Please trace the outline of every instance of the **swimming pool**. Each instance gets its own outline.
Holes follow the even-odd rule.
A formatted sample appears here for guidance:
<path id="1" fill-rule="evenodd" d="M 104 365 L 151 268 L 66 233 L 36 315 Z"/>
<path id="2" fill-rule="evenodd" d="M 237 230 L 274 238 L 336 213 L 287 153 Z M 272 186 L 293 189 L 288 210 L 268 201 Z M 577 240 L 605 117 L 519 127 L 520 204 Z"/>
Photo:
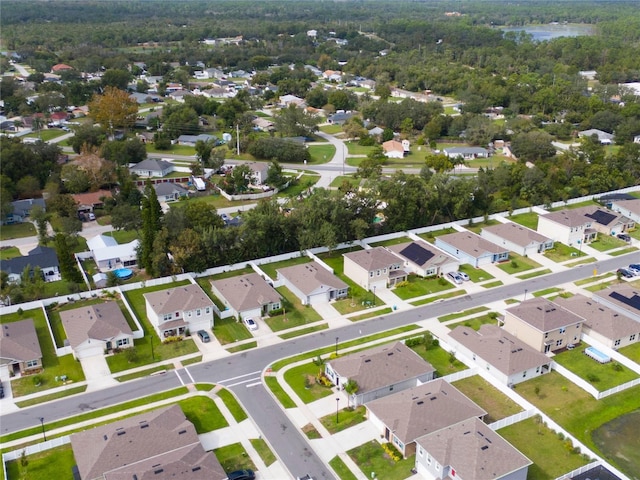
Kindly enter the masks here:
<path id="1" fill-rule="evenodd" d="M 130 278 L 133 276 L 133 272 L 131 269 L 127 268 L 122 268 L 114 270 L 114 274 L 120 279 L 121 279 L 125 280 Z"/>
<path id="2" fill-rule="evenodd" d="M 607 363 L 612 360 L 611 359 L 610 357 L 603 353 L 593 347 L 587 347 L 584 352 L 587 355 L 600 363 Z"/>

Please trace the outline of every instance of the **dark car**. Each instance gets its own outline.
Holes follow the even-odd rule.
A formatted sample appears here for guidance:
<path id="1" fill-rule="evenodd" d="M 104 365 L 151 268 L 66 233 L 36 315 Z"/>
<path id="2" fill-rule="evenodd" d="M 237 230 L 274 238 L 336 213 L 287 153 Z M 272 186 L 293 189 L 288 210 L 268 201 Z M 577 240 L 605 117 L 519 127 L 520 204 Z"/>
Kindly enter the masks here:
<path id="1" fill-rule="evenodd" d="M 633 278 L 634 275 L 629 271 L 627 269 L 621 268 L 619 269 L 618 269 L 616 273 L 625 278 Z"/>
<path id="2" fill-rule="evenodd" d="M 239 470 L 227 473 L 227 480 L 255 480 L 255 473 L 250 469 L 242 469 L 244 470 Z"/>
<path id="3" fill-rule="evenodd" d="M 203 343 L 207 343 L 210 342 L 210 337 L 208 333 L 204 330 L 201 330 L 197 331 L 197 333 L 198 337 L 199 336 Z"/>
<path id="4" fill-rule="evenodd" d="M 630 242 L 631 241 L 631 237 L 629 235 L 625 234 L 619 234 L 618 233 L 617 238 L 622 240 L 626 242 Z"/>

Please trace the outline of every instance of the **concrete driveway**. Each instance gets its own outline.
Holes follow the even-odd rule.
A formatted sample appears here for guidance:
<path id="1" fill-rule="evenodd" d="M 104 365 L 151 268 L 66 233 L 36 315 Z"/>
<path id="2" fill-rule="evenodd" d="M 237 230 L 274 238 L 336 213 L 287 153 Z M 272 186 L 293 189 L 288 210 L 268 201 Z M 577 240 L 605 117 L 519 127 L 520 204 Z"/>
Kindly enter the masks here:
<path id="1" fill-rule="evenodd" d="M 119 384 L 119 382 L 113 378 L 107 363 L 106 358 L 102 355 L 94 355 L 80 360 L 86 379 L 88 387 L 87 390 L 96 390 Z"/>

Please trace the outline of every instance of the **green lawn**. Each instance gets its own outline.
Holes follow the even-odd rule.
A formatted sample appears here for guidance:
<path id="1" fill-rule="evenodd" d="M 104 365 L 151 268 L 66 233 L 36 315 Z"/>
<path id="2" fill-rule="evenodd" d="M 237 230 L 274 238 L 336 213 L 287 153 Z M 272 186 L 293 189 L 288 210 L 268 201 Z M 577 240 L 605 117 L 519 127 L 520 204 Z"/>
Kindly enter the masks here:
<path id="1" fill-rule="evenodd" d="M 486 289 L 497 287 L 503 285 L 503 282 L 499 280 L 498 280 L 482 284 L 481 286 Z"/>
<path id="2" fill-rule="evenodd" d="M 467 367 L 453 356 L 439 346 L 426 349 L 424 344 L 410 347 L 420 356 L 434 367 L 439 377 L 451 374 L 466 369 Z"/>
<path id="3" fill-rule="evenodd" d="M 28 400 L 15 402 L 16 406 L 20 408 L 24 408 L 42 403 L 48 402 L 62 398 L 80 393 L 82 393 L 87 390 L 87 385 L 83 385 L 66 390 L 51 394 L 39 396 Z"/>
<path id="4" fill-rule="evenodd" d="M 431 243 L 435 243 L 435 239 L 436 237 L 456 232 L 457 231 L 453 228 L 449 227 L 450 228 L 447 228 L 435 231 L 419 234 L 419 237 Z"/>
<path id="5" fill-rule="evenodd" d="M 459 270 L 465 273 L 470 277 L 470 281 L 477 283 L 495 278 L 491 274 L 479 268 L 475 268 L 469 265 L 464 264 L 459 267 Z"/>
<path id="6" fill-rule="evenodd" d="M 609 253 L 610 256 L 618 256 L 634 252 L 638 250 L 636 247 L 628 247 L 630 248 L 626 248 L 614 251 Z"/>
<path id="7" fill-rule="evenodd" d="M 487 220 L 476 224 L 468 225 L 465 228 L 479 235 L 482 229 L 491 226 L 500 224 L 502 223 L 497 220 L 489 219 Z"/>
<path id="8" fill-rule="evenodd" d="M 363 314 L 349 317 L 349 320 L 353 322 L 354 321 L 358 321 L 374 317 L 380 316 L 385 314 L 390 313 L 393 311 L 391 307 L 387 307 L 385 308 L 373 311 Z"/>
<path id="9" fill-rule="evenodd" d="M 640 364 L 640 342 L 638 342 L 619 349 L 618 352 L 637 363 Z"/>
<path id="10" fill-rule="evenodd" d="M 0 260 L 9 260 L 9 259 L 22 256 L 22 255 L 18 248 L 16 247 L 11 246 L 9 247 L 2 247 L 0 250 Z"/>
<path id="11" fill-rule="evenodd" d="M 147 153 L 160 155 L 168 153 L 174 155 L 182 155 L 191 156 L 195 155 L 195 148 L 190 146 L 180 145 L 175 144 L 171 146 L 168 150 L 158 150 L 153 143 L 148 143 L 145 145 Z"/>
<path id="12" fill-rule="evenodd" d="M 544 253 L 545 256 L 555 262 L 560 263 L 571 259 L 577 257 L 586 256 L 586 254 L 577 249 L 563 244 L 555 241 L 553 249 L 547 250 Z"/>
<path id="13" fill-rule="evenodd" d="M 308 263 L 313 261 L 310 257 L 304 256 L 294 258 L 277 262 L 270 263 L 259 265 L 260 269 L 266 273 L 271 279 L 275 280 L 277 277 L 277 269 Z"/>
<path id="14" fill-rule="evenodd" d="M 290 369 L 284 374 L 284 379 L 297 394 L 301 401 L 307 404 L 330 395 L 333 393 L 332 389 L 316 381 L 316 377 L 319 373 L 324 371 L 324 365 L 317 365 L 312 361 L 308 362 Z"/>
<path id="15" fill-rule="evenodd" d="M 257 341 L 253 341 L 251 342 L 247 342 L 242 344 L 227 348 L 226 350 L 230 353 L 235 353 L 246 350 L 252 349 L 257 347 Z"/>
<path id="16" fill-rule="evenodd" d="M 519 273 L 536 268 L 541 267 L 541 265 L 530 258 L 521 256 L 512 252 L 510 254 L 510 259 L 508 262 L 504 262 L 497 265 L 500 269 L 509 274 L 514 274 Z"/>
<path id="17" fill-rule="evenodd" d="M 234 418 L 238 423 L 248 418 L 248 417 L 242 406 L 239 403 L 236 398 L 228 389 L 222 389 L 217 392 L 218 397 L 222 399 L 225 405 L 229 410 Z"/>
<path id="18" fill-rule="evenodd" d="M 250 442 L 261 458 L 267 467 L 274 463 L 277 459 L 268 445 L 265 440 L 261 438 L 255 439 L 250 439 Z"/>
<path id="19" fill-rule="evenodd" d="M 400 237 L 390 239 L 383 241 L 368 244 L 372 247 L 385 246 L 390 246 L 411 242 L 412 240 L 408 237 L 404 236 L 400 236 Z"/>
<path id="20" fill-rule="evenodd" d="M 228 445 L 214 450 L 214 452 L 225 472 L 229 472 L 237 470 L 246 469 L 256 470 L 256 468 L 250 457 L 240 442 L 234 444 Z"/>
<path id="21" fill-rule="evenodd" d="M 455 387 L 486 411 L 485 422 L 488 424 L 521 412 L 522 408 L 516 403 L 488 382 L 478 375 L 475 375 L 452 383 Z"/>
<path id="22" fill-rule="evenodd" d="M 178 402 L 188 420 L 194 424 L 197 433 L 201 434 L 223 428 L 229 425 L 225 418 L 220 411 L 212 399 L 204 396 L 197 396 L 185 399 Z"/>
<path id="23" fill-rule="evenodd" d="M 67 132 L 61 129 L 55 128 L 50 128 L 48 129 L 43 129 L 36 132 L 33 132 L 26 135 L 22 138 L 34 138 L 41 139 L 43 142 L 47 142 L 58 137 L 65 135 Z"/>
<path id="24" fill-rule="evenodd" d="M 488 314 L 477 317 L 467 319 L 460 322 L 455 323 L 454 325 L 450 325 L 451 328 L 455 328 L 455 326 L 459 325 L 463 325 L 478 331 L 482 325 L 487 324 L 493 325 L 497 325 L 497 314 L 493 313 Z"/>
<path id="25" fill-rule="evenodd" d="M 252 337 L 252 335 L 243 323 L 238 321 L 233 317 L 229 317 L 225 319 L 220 319 L 216 317 L 214 323 L 213 333 L 221 344 L 224 345 L 247 339 Z"/>
<path id="26" fill-rule="evenodd" d="M 612 273 L 608 272 L 598 276 L 594 276 L 587 278 L 575 282 L 573 283 L 577 286 L 581 286 L 592 283 L 600 281 L 606 279 L 612 279 L 615 275 Z"/>
<path id="27" fill-rule="evenodd" d="M 207 204 L 216 209 L 242 206 L 257 203 L 257 200 L 239 200 L 231 201 L 219 194 L 214 194 L 202 197 L 196 197 L 188 200 L 173 202 L 169 203 L 171 208 L 180 208 L 184 206 L 189 202 L 202 202 Z"/>
<path id="28" fill-rule="evenodd" d="M 537 230 L 538 219 L 539 215 L 533 211 L 528 213 L 524 213 L 516 215 L 510 216 L 508 219 L 532 230 Z"/>
<path id="29" fill-rule="evenodd" d="M 403 480 L 411 475 L 411 470 L 415 464 L 415 455 L 397 462 L 389 457 L 376 440 L 372 440 L 347 452 L 367 478 L 374 478 L 373 473 L 375 473 L 375 478 L 386 480 Z"/>
<path id="30" fill-rule="evenodd" d="M 298 326 L 316 322 L 322 320 L 322 317 L 310 306 L 302 304 L 299 298 L 292 293 L 287 287 L 282 286 L 275 289 L 283 296 L 282 304 L 284 311 L 282 314 L 264 319 L 268 326 L 275 332 Z"/>
<path id="31" fill-rule="evenodd" d="M 348 155 L 367 155 L 374 150 L 375 146 L 363 146 L 358 144 L 358 142 L 350 141 L 345 142 L 347 147 Z"/>
<path id="32" fill-rule="evenodd" d="M 609 235 L 599 234 L 596 241 L 589 244 L 589 246 L 601 252 L 604 252 L 610 250 L 627 246 L 628 244 L 624 241 L 613 236 Z"/>
<path id="33" fill-rule="evenodd" d="M 174 365 L 161 365 L 154 367 L 129 374 L 121 375 L 115 378 L 117 381 L 122 382 L 144 377 L 152 374 L 158 372 L 166 372 L 174 369 Z"/>
<path id="34" fill-rule="evenodd" d="M 113 237 L 119 244 L 123 244 L 128 243 L 140 237 L 136 230 L 115 230 L 110 232 L 106 232 L 104 235 Z"/>
<path id="35" fill-rule="evenodd" d="M 17 238 L 21 238 L 25 237 L 36 236 L 37 232 L 33 224 L 28 222 L 18 223 L 10 225 L 4 225 L 0 227 L 0 241 L 9 240 Z"/>
<path id="36" fill-rule="evenodd" d="M 581 202 L 572 204 L 568 204 L 563 206 L 552 208 L 548 211 L 559 211 L 568 209 L 572 209 L 581 208 L 587 206 L 596 206 L 600 207 L 601 205 L 597 202 L 594 200 L 588 200 Z"/>
<path id="37" fill-rule="evenodd" d="M 329 464 L 338 476 L 340 480 L 357 480 L 357 478 L 346 465 L 342 459 L 338 455 L 328 462 Z"/>
<path id="38" fill-rule="evenodd" d="M 459 296 L 467 294 L 466 290 L 457 290 L 440 295 L 419 300 L 410 303 L 415 306 L 425 305 L 426 304 Z"/>
<path id="39" fill-rule="evenodd" d="M 319 130 L 325 133 L 329 134 L 334 135 L 338 133 L 342 133 L 342 125 L 330 124 L 328 125 L 324 125 L 319 127 Z"/>
<path id="40" fill-rule="evenodd" d="M 361 178 L 357 178 L 351 175 L 341 175 L 334 178 L 331 182 L 330 187 L 337 188 L 341 186 L 345 181 L 349 183 L 354 188 L 359 186 L 362 180 Z"/>
<path id="41" fill-rule="evenodd" d="M 25 457 L 29 463 L 23 467 L 20 459 L 7 462 L 7 476 L 8 480 L 28 479 L 29 480 L 74 480 L 72 469 L 76 464 L 71 444 L 61 446 Z"/>
<path id="42" fill-rule="evenodd" d="M 264 380 L 265 381 L 265 385 L 269 388 L 280 403 L 283 408 L 295 408 L 296 404 L 287 393 L 281 386 L 275 376 L 266 376 Z"/>
<path id="43" fill-rule="evenodd" d="M 328 329 L 329 327 L 327 323 L 316 325 L 310 327 L 288 332 L 280 335 L 279 334 L 279 338 L 284 339 L 288 339 L 304 335 L 311 333 Z"/>
<path id="44" fill-rule="evenodd" d="M 544 269 L 540 270 L 537 270 L 537 271 L 519 275 L 515 278 L 517 278 L 522 280 L 544 275 L 551 273 L 551 269 Z"/>
<path id="45" fill-rule="evenodd" d="M 600 392 L 632 380 L 639 377 L 636 373 L 624 366 L 613 361 L 605 364 L 601 364 L 584 354 L 584 350 L 590 345 L 582 343 L 573 350 L 567 350 L 554 356 L 554 360 L 592 385 Z"/>
<path id="46" fill-rule="evenodd" d="M 277 197 L 282 198 L 296 198 L 302 193 L 306 191 L 311 189 L 320 179 L 320 175 L 312 175 L 304 174 L 294 182 L 288 187 L 277 194 Z"/>
<path id="47" fill-rule="evenodd" d="M 320 421 L 327 430 L 332 434 L 337 433 L 367 420 L 365 407 L 361 406 L 356 408 L 348 408 L 345 404 L 344 408 L 340 409 L 337 416 L 333 413 L 320 418 Z"/>
<path id="48" fill-rule="evenodd" d="M 336 148 L 331 144 L 324 144 L 320 145 L 309 145 L 308 150 L 311 156 L 311 160 L 307 163 L 313 165 L 327 163 L 332 159 L 336 152 Z"/>
<path id="49" fill-rule="evenodd" d="M 567 472 L 589 463 L 589 459 L 580 454 L 571 452 L 572 446 L 547 427 L 539 423 L 538 417 L 534 417 L 499 430 L 498 433 L 534 463 L 528 469 L 527 480 L 546 480 L 556 478 Z"/>
<path id="50" fill-rule="evenodd" d="M 439 322 L 444 322 L 464 317 L 468 316 L 485 311 L 489 310 L 489 308 L 482 306 L 480 307 L 476 307 L 465 311 L 453 313 L 439 317 L 438 318 Z"/>
<path id="51" fill-rule="evenodd" d="M 408 276 L 408 281 L 393 289 L 393 293 L 403 300 L 445 291 L 455 288 L 454 285 L 443 278 L 434 277 L 424 278 L 412 274 Z"/>
<path id="52" fill-rule="evenodd" d="M 557 287 L 551 287 L 549 288 L 534 292 L 533 295 L 535 297 L 539 297 L 562 291 L 562 289 Z"/>

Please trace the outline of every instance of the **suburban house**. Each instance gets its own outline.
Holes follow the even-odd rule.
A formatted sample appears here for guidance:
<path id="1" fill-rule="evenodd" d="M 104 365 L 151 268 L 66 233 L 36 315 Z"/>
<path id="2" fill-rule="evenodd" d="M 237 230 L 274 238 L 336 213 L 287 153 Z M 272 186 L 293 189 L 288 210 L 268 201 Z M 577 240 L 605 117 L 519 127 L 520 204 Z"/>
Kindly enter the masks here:
<path id="1" fill-rule="evenodd" d="M 180 184 L 171 182 L 165 182 L 161 183 L 157 183 L 153 185 L 158 201 L 163 202 L 167 202 L 179 200 L 182 197 L 188 196 L 188 190 Z"/>
<path id="2" fill-rule="evenodd" d="M 179 145 L 191 146 L 195 147 L 195 146 L 198 141 L 215 143 L 217 141 L 217 137 L 209 134 L 189 135 L 184 134 L 179 136 L 177 140 Z"/>
<path id="3" fill-rule="evenodd" d="M 32 276 L 35 268 L 39 267 L 46 282 L 49 282 L 61 280 L 58 257 L 54 248 L 39 246 L 28 252 L 28 256 L 21 256 L 6 260 L 0 260 L 0 270 L 7 272 L 9 281 L 14 282 L 20 282 L 22 274 L 27 266 L 31 267 L 29 268 Z"/>
<path id="4" fill-rule="evenodd" d="M 10 374 L 18 374 L 25 375 L 39 372 L 43 368 L 42 359 L 42 353 L 33 320 L 29 318 L 23 320 L 7 323 L 0 325 L 1 330 L 0 339 L 0 365 L 8 367 Z"/>
<path id="5" fill-rule="evenodd" d="M 323 79 L 331 81 L 340 82 L 342 79 L 342 72 L 338 71 L 330 70 L 325 70 L 322 74 Z M 337 38 L 336 41 L 338 40 Z"/>
<path id="6" fill-rule="evenodd" d="M 408 140 L 403 140 L 399 142 L 395 140 L 390 140 L 383 143 L 382 146 L 385 155 L 389 158 L 403 158 L 410 150 L 410 144 Z"/>
<path id="7" fill-rule="evenodd" d="M 130 172 L 144 178 L 159 177 L 164 177 L 173 172 L 174 166 L 173 164 L 167 161 L 159 159 L 146 159 L 130 167 Z"/>
<path id="8" fill-rule="evenodd" d="M 425 478 L 440 480 L 450 479 L 495 480 L 526 480 L 531 461 L 497 433 L 476 417 L 448 426 L 417 439 L 416 470 Z"/>
<path id="9" fill-rule="evenodd" d="M 111 191 L 107 190 L 98 190 L 100 191 L 77 194 L 71 194 L 78 207 L 78 212 L 81 213 L 92 212 L 97 208 L 104 208 L 104 199 L 113 197 Z"/>
<path id="10" fill-rule="evenodd" d="M 554 244 L 553 240 L 546 237 L 535 231 L 513 222 L 499 224 L 482 228 L 480 235 L 483 238 L 495 244 L 503 247 L 522 256 L 527 256 L 532 253 L 540 253 L 553 248 Z"/>
<path id="11" fill-rule="evenodd" d="M 133 333 L 117 302 L 111 301 L 105 303 L 86 306 L 60 312 L 61 321 L 67 336 L 68 343 L 72 347 L 74 358 L 81 359 L 97 355 L 103 355 L 105 351 L 134 347 Z"/>
<path id="12" fill-rule="evenodd" d="M 139 245 L 139 240 L 137 239 L 125 244 L 118 244 L 116 240 L 112 237 L 104 235 L 99 235 L 88 240 L 87 245 L 99 269 L 104 270 L 110 270 L 123 267 L 129 267 L 137 265 L 137 249 Z"/>
<path id="13" fill-rule="evenodd" d="M 366 404 L 368 418 L 380 432 L 384 441 L 392 443 L 406 458 L 416 453 L 416 439 L 462 421 L 477 418 L 481 419 L 488 413 L 472 401 L 453 386 L 442 379 L 436 379 L 421 385 L 371 401 Z"/>
<path id="14" fill-rule="evenodd" d="M 578 294 L 568 298 L 558 297 L 553 302 L 566 309 L 584 318 L 583 332 L 609 348 L 618 349 L 640 341 L 640 323 L 625 315 L 582 295 Z"/>
<path id="15" fill-rule="evenodd" d="M 630 219 L 636 223 L 640 223 L 640 199 L 618 200 L 613 201 L 611 205 L 611 209 Z"/>
<path id="16" fill-rule="evenodd" d="M 489 158 L 489 152 L 487 149 L 480 147 L 450 147 L 443 149 L 443 153 L 448 157 L 452 159 L 457 158 L 461 158 L 465 160 L 471 160 L 479 158 Z"/>
<path id="17" fill-rule="evenodd" d="M 633 143 L 640 144 L 640 135 L 635 135 L 633 139 Z"/>
<path id="18" fill-rule="evenodd" d="M 611 285 L 607 288 L 596 292 L 594 292 L 592 299 L 630 317 L 640 323 L 640 289 L 628 284 Z"/>
<path id="19" fill-rule="evenodd" d="M 600 233 L 607 235 L 616 235 L 627 231 L 627 230 L 635 228 L 635 222 L 629 218 L 616 212 L 607 209 L 602 207 L 594 206 L 589 206 L 575 209 L 580 213 L 584 214 L 587 219 L 594 219 L 593 228 Z"/>
<path id="20" fill-rule="evenodd" d="M 344 274 L 350 278 L 359 285 L 369 291 L 376 288 L 386 288 L 407 280 L 408 275 L 406 271 L 402 269 L 402 260 L 391 252 L 382 247 L 374 247 L 374 248 L 347 253 L 343 254 L 344 260 Z"/>
<path id="21" fill-rule="evenodd" d="M 46 208 L 44 199 L 38 198 L 34 199 L 28 199 L 12 201 L 11 203 L 12 209 L 12 213 L 9 213 L 2 223 L 5 224 L 20 223 L 27 221 L 33 207 L 38 206 L 45 210 Z"/>
<path id="22" fill-rule="evenodd" d="M 580 342 L 584 318 L 544 298 L 540 297 L 524 301 L 517 305 L 505 310 L 503 321 L 503 328 L 511 334 L 536 350 L 545 353 L 554 352 L 565 348 L 569 345 L 573 345 Z"/>
<path id="23" fill-rule="evenodd" d="M 215 296 L 223 303 L 227 310 L 234 316 L 242 319 L 254 317 L 261 317 L 274 310 L 278 310 L 282 307 L 280 294 L 256 272 L 244 275 L 211 281 L 212 290 Z"/>
<path id="24" fill-rule="evenodd" d="M 254 185 L 261 185 L 265 184 L 268 176 L 269 165 L 265 163 L 258 162 L 245 163 L 251 170 L 252 174 L 251 179 L 251 183 Z"/>
<path id="25" fill-rule="evenodd" d="M 338 125 L 344 125 L 349 119 L 355 115 L 354 112 L 349 112 L 339 111 L 327 117 L 327 122 L 331 124 Z"/>
<path id="26" fill-rule="evenodd" d="M 472 232 L 457 232 L 436 237 L 435 246 L 457 258 L 460 262 L 465 263 L 477 268 L 489 264 L 508 260 L 510 251 L 506 248 L 491 242 Z"/>
<path id="27" fill-rule="evenodd" d="M 278 280 L 282 280 L 283 284 L 297 296 L 301 301 L 303 305 L 312 305 L 320 303 L 324 303 L 346 297 L 348 293 L 348 285 L 316 261 L 312 262 L 288 267 L 277 270 Z"/>
<path id="28" fill-rule="evenodd" d="M 404 262 L 404 267 L 407 271 L 423 277 L 436 276 L 441 276 L 453 271 L 457 271 L 460 264 L 459 260 L 428 243 L 420 240 L 389 246 L 386 248 L 400 257 Z"/>
<path id="29" fill-rule="evenodd" d="M 578 132 L 578 137 L 583 138 L 590 138 L 595 135 L 597 138 L 599 143 L 603 145 L 610 145 L 613 143 L 614 135 L 610 133 L 597 129 L 590 129 Z"/>
<path id="30" fill-rule="evenodd" d="M 264 132 L 266 132 L 274 130 L 274 124 L 273 122 L 261 117 L 257 117 L 252 120 L 252 124 L 254 125 L 254 128 Z"/>
<path id="31" fill-rule="evenodd" d="M 213 311 L 213 303 L 199 285 L 195 284 L 188 285 L 144 294 L 147 316 L 160 338 L 166 338 L 172 336 L 184 336 L 187 329 L 192 333 L 202 329 L 209 329 L 213 327 L 214 316 Z"/>
<path id="32" fill-rule="evenodd" d="M 505 385 L 514 385 L 549 372 L 551 368 L 549 358 L 496 325 L 483 324 L 478 331 L 466 326 L 457 326 L 448 335 L 451 340 L 447 342 L 458 351 L 470 358 L 479 366 Z"/>
<path id="33" fill-rule="evenodd" d="M 435 370 L 430 364 L 403 343 L 399 341 L 392 344 L 383 345 L 329 360 L 325 364 L 325 375 L 340 389 L 344 389 L 349 380 L 357 383 L 357 391 L 351 394 L 347 393 L 350 405 L 356 407 L 397 392 L 423 384 L 434 378 Z"/>
<path id="34" fill-rule="evenodd" d="M 185 98 L 195 96 L 191 91 L 183 89 L 173 90 L 170 91 L 170 87 L 167 87 L 167 96 L 171 99 L 181 103 L 185 103 Z"/>
<path id="35" fill-rule="evenodd" d="M 142 480 L 151 478 L 159 480 L 177 479 L 200 480 L 224 480 L 227 476 L 213 452 L 206 452 L 201 444 L 193 423 L 188 420 L 179 405 L 175 404 L 168 407 L 160 408 L 75 433 L 71 434 L 71 444 L 80 480 L 115 479 L 137 479 Z"/>
<path id="36" fill-rule="evenodd" d="M 287 94 L 281 96 L 279 100 L 279 106 L 286 108 L 291 105 L 295 105 L 297 107 L 301 107 L 307 106 L 304 99 L 291 94 Z"/>

